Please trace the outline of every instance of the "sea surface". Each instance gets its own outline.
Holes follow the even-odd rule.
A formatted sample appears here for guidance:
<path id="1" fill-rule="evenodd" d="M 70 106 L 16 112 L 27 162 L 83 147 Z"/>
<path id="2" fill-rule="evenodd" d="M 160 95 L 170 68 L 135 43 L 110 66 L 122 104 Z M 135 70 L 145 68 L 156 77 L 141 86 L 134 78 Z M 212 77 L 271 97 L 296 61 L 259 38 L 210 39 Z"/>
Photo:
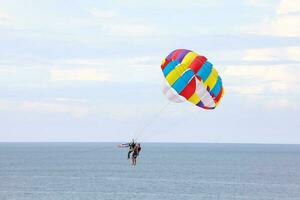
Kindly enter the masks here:
<path id="1" fill-rule="evenodd" d="M 142 149 L 137 166 L 133 167 L 127 159 L 127 150 L 118 148 L 116 143 L 0 143 L 0 200 L 117 200 L 121 199 L 132 200 L 154 200 L 158 199 L 169 200 L 292 200 L 300 200 L 300 145 L 266 145 L 244 144 L 176 144 L 148 143 L 142 144 Z"/>

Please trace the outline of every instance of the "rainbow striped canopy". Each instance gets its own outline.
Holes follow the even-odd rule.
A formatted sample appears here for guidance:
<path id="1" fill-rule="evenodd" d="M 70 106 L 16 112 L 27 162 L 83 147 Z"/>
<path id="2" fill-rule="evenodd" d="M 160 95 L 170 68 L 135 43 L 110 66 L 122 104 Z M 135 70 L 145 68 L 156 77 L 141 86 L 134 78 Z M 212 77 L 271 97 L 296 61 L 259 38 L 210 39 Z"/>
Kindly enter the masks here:
<path id="1" fill-rule="evenodd" d="M 166 80 L 163 88 L 163 92 L 167 97 L 170 100 L 174 102 L 179 102 L 188 101 L 202 108 L 207 109 L 214 109 L 219 103 L 224 93 L 224 91 L 221 78 L 216 70 L 208 60 L 207 62 L 207 58 L 196 53 L 190 50 L 182 49 L 177 49 L 170 53 L 164 60 L 161 66 L 162 71 Z"/>

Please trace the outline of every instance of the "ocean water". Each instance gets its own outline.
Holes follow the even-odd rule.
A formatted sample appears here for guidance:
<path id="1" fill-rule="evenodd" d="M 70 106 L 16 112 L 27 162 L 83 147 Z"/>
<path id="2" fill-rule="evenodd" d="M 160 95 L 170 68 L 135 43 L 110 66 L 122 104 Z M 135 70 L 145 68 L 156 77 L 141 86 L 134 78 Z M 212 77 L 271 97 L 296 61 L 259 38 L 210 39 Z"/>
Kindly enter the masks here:
<path id="1" fill-rule="evenodd" d="M 127 150 L 117 148 L 117 144 L 113 143 L 0 143 L 0 200 L 113 200 L 126 199 L 153 200 L 157 199 L 170 200 L 180 200 L 184 199 L 195 200 L 300 200 L 300 145 L 261 145 L 239 144 L 155 144 L 147 143 L 142 145 L 142 151 L 136 167 L 131 166 L 126 157 Z"/>

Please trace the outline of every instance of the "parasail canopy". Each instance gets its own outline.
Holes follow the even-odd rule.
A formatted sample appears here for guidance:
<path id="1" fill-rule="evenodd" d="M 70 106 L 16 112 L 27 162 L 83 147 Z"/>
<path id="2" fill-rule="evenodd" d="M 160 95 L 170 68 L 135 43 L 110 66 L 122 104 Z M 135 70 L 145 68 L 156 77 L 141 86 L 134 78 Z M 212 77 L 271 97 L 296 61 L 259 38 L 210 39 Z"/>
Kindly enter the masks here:
<path id="1" fill-rule="evenodd" d="M 207 58 L 194 52 L 190 50 L 182 49 L 177 49 L 170 53 L 163 61 L 161 68 L 165 78 L 165 83 L 163 88 L 163 92 L 167 97 L 170 100 L 174 102 L 181 102 L 188 101 L 199 107 L 206 109 L 213 109 L 217 107 L 224 93 L 224 91 L 221 77 L 218 74 L 217 70 L 213 66 L 207 59 Z"/>

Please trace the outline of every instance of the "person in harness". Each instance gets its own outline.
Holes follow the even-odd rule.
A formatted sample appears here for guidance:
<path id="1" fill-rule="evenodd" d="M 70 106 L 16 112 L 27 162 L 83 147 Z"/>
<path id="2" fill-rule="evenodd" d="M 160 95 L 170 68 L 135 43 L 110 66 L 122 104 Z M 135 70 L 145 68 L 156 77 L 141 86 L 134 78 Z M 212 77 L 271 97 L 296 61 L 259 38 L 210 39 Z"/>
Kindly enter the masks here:
<path id="1" fill-rule="evenodd" d="M 136 144 L 133 150 L 132 159 L 132 165 L 135 166 L 136 165 L 136 161 L 139 154 L 141 150 L 141 146 L 139 142 L 138 144 Z"/>
<path id="2" fill-rule="evenodd" d="M 127 156 L 127 159 L 130 159 L 130 156 L 132 152 L 133 152 L 136 145 L 135 141 L 134 140 L 133 138 L 132 141 L 130 143 L 126 143 L 119 145 L 119 147 L 124 148 L 124 147 L 128 147 L 129 148 Z"/>

